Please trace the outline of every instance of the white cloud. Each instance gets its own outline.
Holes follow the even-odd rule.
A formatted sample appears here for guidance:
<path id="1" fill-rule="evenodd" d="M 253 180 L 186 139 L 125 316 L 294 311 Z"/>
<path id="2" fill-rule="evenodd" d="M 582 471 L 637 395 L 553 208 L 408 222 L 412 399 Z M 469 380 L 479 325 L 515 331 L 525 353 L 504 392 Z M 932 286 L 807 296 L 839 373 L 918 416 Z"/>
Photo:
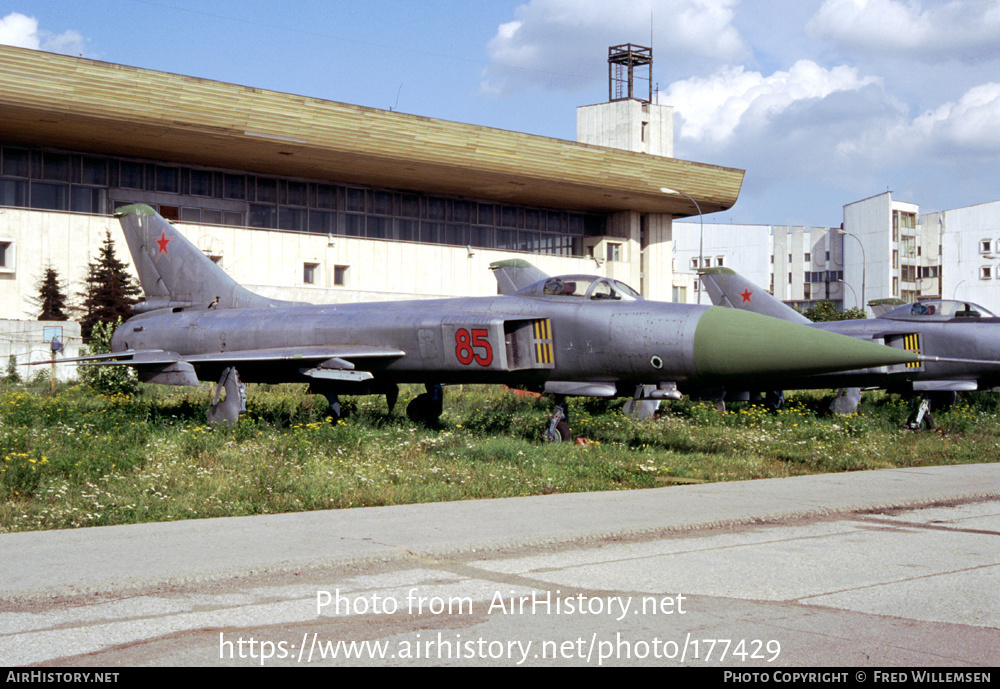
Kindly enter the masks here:
<path id="1" fill-rule="evenodd" d="M 682 122 L 678 130 L 680 137 L 717 143 L 725 142 L 736 135 L 737 130 L 760 130 L 766 128 L 769 122 L 799 102 L 824 98 L 837 91 L 856 91 L 872 84 L 880 84 L 880 80 L 874 77 L 860 77 L 855 69 L 841 65 L 828 70 L 809 60 L 799 60 L 787 71 L 780 71 L 766 77 L 759 72 L 748 72 L 742 67 L 727 67 L 706 78 L 697 77 L 672 83 L 660 96 L 660 103 L 673 105 Z"/>
<path id="2" fill-rule="evenodd" d="M 936 150 L 956 149 L 992 156 L 1000 152 L 1000 100 L 1000 83 L 988 83 L 971 88 L 956 102 L 949 102 L 915 119 L 912 128 L 914 135 Z"/>
<path id="3" fill-rule="evenodd" d="M 842 49 L 869 55 L 887 55 L 933 61 L 952 58 L 971 63 L 1000 58 L 1000 7 L 996 2 L 979 0 L 956 0 L 921 3 L 917 1 L 905 3 L 895 0 L 825 0 L 806 28 L 813 37 L 830 39 Z"/>
<path id="4" fill-rule="evenodd" d="M 516 9 L 514 20 L 501 24 L 487 47 L 490 63 L 483 75 L 482 87 L 485 91 L 498 92 L 525 85 L 572 90 L 605 78 L 607 71 L 607 47 L 626 43 L 647 44 L 652 30 L 654 39 L 654 66 L 669 63 L 673 72 L 681 62 L 708 61 L 713 65 L 747 56 L 747 47 L 732 23 L 737 0 L 530 0 Z"/>
<path id="5" fill-rule="evenodd" d="M 18 13 L 11 13 L 0 20 L 0 44 L 71 55 L 78 55 L 85 54 L 85 39 L 77 32 L 70 29 L 58 35 L 38 28 L 38 19 Z"/>
<path id="6" fill-rule="evenodd" d="M 17 13 L 12 13 L 0 20 L 0 44 L 38 50 L 41 44 L 38 33 L 38 24 L 37 19 Z"/>
<path id="7" fill-rule="evenodd" d="M 782 188 L 793 199 L 797 194 L 787 190 L 807 180 L 815 189 L 844 189 L 846 197 L 901 182 L 923 189 L 933 175 L 949 169 L 953 177 L 946 182 L 958 188 L 974 179 L 993 179 L 992 167 L 1000 148 L 1000 83 L 992 82 L 969 87 L 961 96 L 913 117 L 904 103 L 885 91 L 882 78 L 863 75 L 855 68 L 844 65 L 828 68 L 808 60 L 799 60 L 790 69 L 767 75 L 740 67 L 725 67 L 712 75 L 674 82 L 660 96 L 660 102 L 674 106 L 676 115 L 677 156 L 745 168 L 749 194 L 779 193 Z"/>

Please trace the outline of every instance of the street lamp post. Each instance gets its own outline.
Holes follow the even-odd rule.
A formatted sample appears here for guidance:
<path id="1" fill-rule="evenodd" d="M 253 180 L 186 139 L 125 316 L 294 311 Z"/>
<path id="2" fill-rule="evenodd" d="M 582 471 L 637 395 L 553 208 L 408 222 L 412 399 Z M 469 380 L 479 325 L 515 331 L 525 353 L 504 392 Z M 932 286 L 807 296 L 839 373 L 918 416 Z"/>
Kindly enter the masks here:
<path id="1" fill-rule="evenodd" d="M 698 260 L 699 268 L 703 268 L 703 247 L 704 231 L 703 216 L 699 204 L 690 196 L 683 192 L 662 186 L 659 190 L 665 194 L 680 195 L 691 201 L 695 206 L 699 215 L 700 227 L 699 250 L 699 255 Z M 697 303 L 701 305 L 702 281 L 699 276 L 698 283 L 698 292 Z"/>
<path id="2" fill-rule="evenodd" d="M 857 303 L 857 295 L 856 293 L 850 285 L 846 281 L 842 279 L 838 279 L 838 282 L 842 283 L 845 286 L 850 289 L 855 300 Z"/>
<path id="3" fill-rule="evenodd" d="M 857 240 L 861 249 L 862 257 L 862 301 L 861 308 L 865 311 L 867 308 L 867 303 L 865 300 L 866 266 L 867 262 L 865 253 L 864 246 L 860 239 L 855 235 L 842 229 L 837 230 L 838 234 L 850 236 Z"/>

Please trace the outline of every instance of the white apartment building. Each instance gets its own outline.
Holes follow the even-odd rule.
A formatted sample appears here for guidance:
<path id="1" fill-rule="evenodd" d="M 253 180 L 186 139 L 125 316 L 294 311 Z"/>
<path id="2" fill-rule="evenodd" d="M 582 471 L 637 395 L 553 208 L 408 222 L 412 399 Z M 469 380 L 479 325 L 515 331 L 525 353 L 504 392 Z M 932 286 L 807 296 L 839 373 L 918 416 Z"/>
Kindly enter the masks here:
<path id="1" fill-rule="evenodd" d="M 908 302 L 931 298 L 969 300 L 1000 314 L 1000 200 L 921 215 L 919 204 L 894 200 L 890 191 L 844 206 L 842 227 L 818 227 L 705 223 L 703 239 L 697 222 L 675 223 L 673 288 L 675 301 L 697 302 L 697 268 L 720 266 L 730 267 L 802 311 L 825 299 L 843 310 L 880 300 L 896 299 Z M 699 258 L 699 243 L 705 246 Z"/>

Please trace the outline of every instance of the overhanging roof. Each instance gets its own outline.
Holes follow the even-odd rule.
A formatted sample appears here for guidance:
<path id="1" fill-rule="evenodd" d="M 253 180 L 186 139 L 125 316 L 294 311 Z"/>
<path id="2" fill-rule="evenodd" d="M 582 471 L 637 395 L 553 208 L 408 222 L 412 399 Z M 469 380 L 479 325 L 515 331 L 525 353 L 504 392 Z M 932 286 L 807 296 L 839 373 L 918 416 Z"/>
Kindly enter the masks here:
<path id="1" fill-rule="evenodd" d="M 685 216 L 697 213 L 688 199 L 659 192 L 662 187 L 678 189 L 696 199 L 704 214 L 728 209 L 736 202 L 744 174 L 740 170 L 369 108 L 137 68 L 0 45 L 0 139 L 27 144 L 285 176 L 585 211 L 634 211 Z"/>

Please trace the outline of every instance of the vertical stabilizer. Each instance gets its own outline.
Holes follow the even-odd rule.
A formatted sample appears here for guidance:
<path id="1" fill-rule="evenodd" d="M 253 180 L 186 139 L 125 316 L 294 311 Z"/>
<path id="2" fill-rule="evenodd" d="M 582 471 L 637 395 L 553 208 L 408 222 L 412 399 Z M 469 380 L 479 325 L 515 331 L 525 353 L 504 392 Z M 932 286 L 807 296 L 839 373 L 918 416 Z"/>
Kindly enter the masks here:
<path id="1" fill-rule="evenodd" d="M 494 273 L 498 286 L 498 293 L 505 295 L 511 294 L 549 276 L 529 262 L 522 259 L 511 259 L 492 263 L 489 267 Z"/>
<path id="2" fill-rule="evenodd" d="M 804 315 L 780 301 L 764 289 L 754 284 L 731 269 L 722 267 L 703 269 L 699 271 L 700 278 L 714 305 L 730 307 L 765 315 L 791 322 L 806 324 L 812 323 Z"/>
<path id="3" fill-rule="evenodd" d="M 115 214 L 120 220 L 145 297 L 145 304 L 136 309 L 145 311 L 165 307 L 193 309 L 261 307 L 282 303 L 257 295 L 242 287 L 168 222 L 147 205 L 135 204 L 118 209 Z"/>

